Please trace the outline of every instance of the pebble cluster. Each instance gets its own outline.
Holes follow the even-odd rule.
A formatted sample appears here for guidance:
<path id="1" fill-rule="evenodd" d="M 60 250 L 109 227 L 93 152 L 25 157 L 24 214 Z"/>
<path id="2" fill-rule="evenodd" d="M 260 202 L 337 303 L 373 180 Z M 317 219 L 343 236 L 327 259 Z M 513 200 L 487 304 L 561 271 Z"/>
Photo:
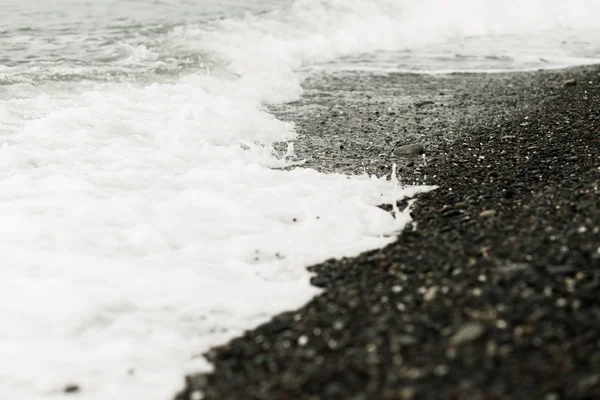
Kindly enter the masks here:
<path id="1" fill-rule="evenodd" d="M 352 258 L 333 260 L 312 267 L 312 284 L 325 290 L 301 309 L 276 316 L 272 321 L 205 355 L 215 366 L 214 373 L 187 377 L 186 386 L 176 399 L 469 399 L 600 399 L 600 68 L 590 67 L 559 71 L 489 75 L 455 75 L 435 77 L 409 75 L 338 77 L 307 83 L 309 89 L 302 101 L 278 112 L 295 120 L 305 137 L 296 148 L 309 165 L 326 170 L 380 171 L 389 168 L 389 157 L 396 157 L 405 182 L 439 184 L 439 189 L 419 196 L 412 213 L 416 224 L 387 247 Z M 412 144 L 422 146 L 413 152 L 393 149 Z"/>

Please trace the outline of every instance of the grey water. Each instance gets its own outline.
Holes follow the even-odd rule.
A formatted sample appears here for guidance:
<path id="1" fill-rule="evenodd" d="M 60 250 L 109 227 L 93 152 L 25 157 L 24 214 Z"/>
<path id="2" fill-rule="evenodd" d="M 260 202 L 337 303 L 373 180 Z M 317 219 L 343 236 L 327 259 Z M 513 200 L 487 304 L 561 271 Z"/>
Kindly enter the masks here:
<path id="1" fill-rule="evenodd" d="M 204 56 L 201 49 L 178 42 L 175 38 L 178 26 L 184 31 L 189 26 L 207 24 L 219 19 L 241 17 L 248 13 L 257 14 L 290 4 L 291 0 L 131 0 L 41 0 L 33 2 L 22 0 L 0 0 L 0 84 L 26 80 L 94 78 L 109 80 L 150 70 L 167 73 L 200 66 Z"/>
<path id="2" fill-rule="evenodd" d="M 200 45 L 202 35 L 220 20 L 232 20 L 289 8 L 300 3 L 301 13 L 316 11 L 308 17 L 318 21 L 324 11 L 340 17 L 325 17 L 324 23 L 340 24 L 339 34 L 335 29 L 324 30 L 337 36 L 322 39 L 339 43 L 345 54 L 319 63 L 318 58 L 302 67 L 336 70 L 397 71 L 422 72 L 475 71 L 486 72 L 560 67 L 598 62 L 600 58 L 600 23 L 590 23 L 591 0 L 576 0 L 569 21 L 549 24 L 550 19 L 564 19 L 563 2 L 558 2 L 545 10 L 539 9 L 534 0 L 523 1 L 523 15 L 515 20 L 494 13 L 503 10 L 501 2 L 493 0 L 486 6 L 470 0 L 460 0 L 454 9 L 442 1 L 414 0 L 339 1 L 332 0 L 41 0 L 34 2 L 22 0 L 0 0 L 0 85 L 19 83 L 66 82 L 86 80 L 112 82 L 119 81 L 166 82 L 191 73 L 207 70 L 216 63 L 211 54 Z M 353 34 L 350 29 L 360 31 L 364 35 L 381 37 L 382 49 L 354 51 Z M 537 20 L 545 23 L 550 29 L 529 32 L 528 25 Z M 397 19 L 395 26 L 377 26 L 380 18 Z M 515 7 L 519 2 L 508 0 L 506 7 Z M 397 47 L 386 45 L 389 36 Z M 472 36 L 471 32 L 489 32 L 485 34 Z M 386 15 L 386 10 L 391 10 L 395 15 Z M 299 30 L 307 35 L 312 32 Z M 584 22 L 578 27 L 578 19 Z"/>

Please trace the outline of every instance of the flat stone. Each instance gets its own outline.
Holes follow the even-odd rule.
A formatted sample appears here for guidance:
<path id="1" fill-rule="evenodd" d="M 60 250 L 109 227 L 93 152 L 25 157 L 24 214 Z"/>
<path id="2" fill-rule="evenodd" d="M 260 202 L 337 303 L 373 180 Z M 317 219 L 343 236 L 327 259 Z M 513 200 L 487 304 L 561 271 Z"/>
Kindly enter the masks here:
<path id="1" fill-rule="evenodd" d="M 481 337 L 485 331 L 485 327 L 483 324 L 476 322 L 468 322 L 461 326 L 454 334 L 450 339 L 450 344 L 453 346 L 459 346 L 462 344 L 474 341 Z"/>
<path id="2" fill-rule="evenodd" d="M 64 389 L 64 392 L 67 393 L 71 394 L 78 393 L 80 390 L 80 386 L 75 384 L 69 384 L 71 385 L 67 385 Z"/>
<path id="3" fill-rule="evenodd" d="M 559 99 L 562 97 L 559 95 L 550 95 L 552 96 L 548 96 L 545 98 L 544 99 L 545 102 L 551 102 Z"/>
<path id="4" fill-rule="evenodd" d="M 394 150 L 395 155 L 408 156 L 413 156 L 418 155 L 424 152 L 424 146 L 421 144 L 415 143 L 417 144 L 411 144 L 398 147 Z"/>
<path id="5" fill-rule="evenodd" d="M 479 215 L 479 217 L 483 218 L 488 217 L 492 217 L 496 215 L 497 214 L 496 210 L 483 210 Z"/>
<path id="6" fill-rule="evenodd" d="M 423 101 L 415 103 L 415 107 L 419 108 L 428 105 L 432 105 L 436 103 L 434 101 L 426 100 L 428 101 Z"/>
<path id="7" fill-rule="evenodd" d="M 319 277 L 313 277 L 310 279 L 310 283 L 314 286 L 321 288 L 323 288 L 327 287 L 330 283 L 331 282 L 327 279 Z"/>

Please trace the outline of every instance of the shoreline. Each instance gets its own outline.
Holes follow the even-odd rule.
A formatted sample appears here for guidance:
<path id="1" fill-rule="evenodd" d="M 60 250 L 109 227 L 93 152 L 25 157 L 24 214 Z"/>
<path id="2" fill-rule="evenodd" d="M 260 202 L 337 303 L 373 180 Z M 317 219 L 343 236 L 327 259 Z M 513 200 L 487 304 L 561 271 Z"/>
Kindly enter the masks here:
<path id="1" fill-rule="evenodd" d="M 311 283 L 326 289 L 302 308 L 275 316 L 273 320 L 205 354 L 216 370 L 211 374 L 191 376 L 177 399 L 191 399 L 199 392 L 207 399 L 600 399 L 600 298 L 600 122 L 600 66 L 585 66 L 559 70 L 489 74 L 452 74 L 448 75 L 344 73 L 316 75 L 305 82 L 306 91 L 301 100 L 274 109 L 277 118 L 295 121 L 301 137 L 295 143 L 296 154 L 311 168 L 326 172 L 387 174 L 396 161 L 403 183 L 438 185 L 439 189 L 418 196 L 412 214 L 418 228 L 402 232 L 393 244 L 355 257 L 329 261 L 309 268 L 315 275 Z M 422 144 L 425 156 L 407 154 L 402 145 Z M 571 78 L 576 84 L 564 85 Z"/>

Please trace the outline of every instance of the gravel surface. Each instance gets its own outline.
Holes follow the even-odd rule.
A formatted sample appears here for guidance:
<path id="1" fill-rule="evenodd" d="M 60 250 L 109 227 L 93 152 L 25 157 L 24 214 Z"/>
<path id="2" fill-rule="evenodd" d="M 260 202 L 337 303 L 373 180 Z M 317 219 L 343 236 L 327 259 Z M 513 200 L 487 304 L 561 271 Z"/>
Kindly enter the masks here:
<path id="1" fill-rule="evenodd" d="M 311 267 L 313 284 L 325 290 L 303 308 L 276 316 L 272 321 L 206 354 L 215 367 L 214 373 L 187 377 L 187 385 L 177 399 L 591 399 L 600 399 L 600 67 L 587 67 L 568 70 L 486 75 L 458 74 L 441 76 L 344 74 L 313 77 L 306 82 L 307 93 L 300 101 L 275 110 L 280 117 L 295 121 L 302 136 L 295 148 L 308 166 L 325 171 L 388 173 L 392 162 L 400 164 L 403 182 L 437 184 L 439 189 L 419 196 L 412 213 L 416 223 L 389 246 L 348 259 L 333 260 Z"/>

